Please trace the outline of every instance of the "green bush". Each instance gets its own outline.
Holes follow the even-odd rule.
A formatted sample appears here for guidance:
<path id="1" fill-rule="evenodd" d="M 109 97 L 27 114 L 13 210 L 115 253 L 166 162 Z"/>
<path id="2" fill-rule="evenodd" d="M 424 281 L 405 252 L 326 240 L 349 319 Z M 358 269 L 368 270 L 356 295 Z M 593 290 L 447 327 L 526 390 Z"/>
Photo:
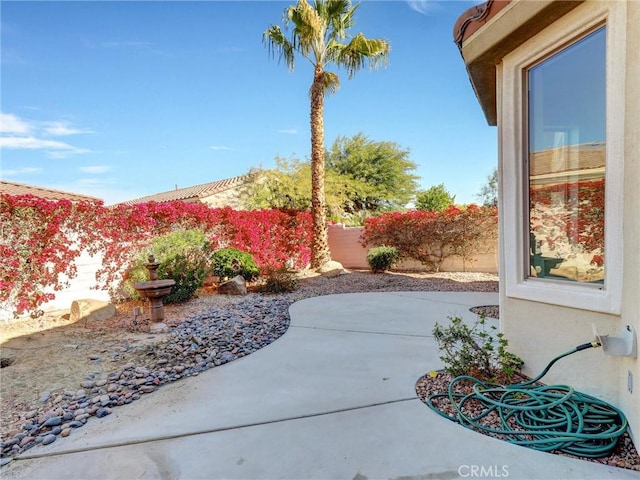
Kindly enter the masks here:
<path id="1" fill-rule="evenodd" d="M 225 248 L 216 251 L 212 254 L 211 259 L 212 273 L 222 279 L 230 278 L 235 276 L 240 275 L 247 281 L 251 281 L 258 277 L 259 273 L 258 267 L 253 258 L 249 253 L 243 252 L 234 248 Z"/>
<path id="2" fill-rule="evenodd" d="M 487 327 L 485 317 L 481 316 L 472 326 L 466 325 L 460 317 L 449 317 L 450 325 L 446 328 L 436 322 L 432 333 L 442 353 L 440 358 L 445 364 L 445 370 L 453 376 L 468 375 L 483 380 L 493 381 L 505 375 L 509 380 L 523 364 L 523 360 L 514 354 L 507 351 L 508 342 L 503 333 L 497 333 L 496 338 L 492 335 L 498 329 L 494 326 Z"/>
<path id="3" fill-rule="evenodd" d="M 295 291 L 298 285 L 296 273 L 286 268 L 282 268 L 278 269 L 268 269 L 263 273 L 264 281 L 260 287 L 260 291 L 267 293 L 286 293 Z"/>
<path id="4" fill-rule="evenodd" d="M 415 206 L 419 210 L 442 212 L 455 203 L 455 195 L 450 195 L 443 183 L 431 187 L 425 191 L 421 191 L 416 194 Z"/>
<path id="5" fill-rule="evenodd" d="M 157 271 L 159 279 L 173 279 L 176 283 L 170 294 L 163 298 L 163 303 L 176 303 L 188 300 L 203 283 L 204 279 L 208 273 L 208 265 L 207 256 L 210 245 L 204 233 L 198 230 L 187 230 L 174 232 L 155 238 L 149 247 L 136 258 L 129 270 L 127 278 L 123 285 L 123 290 L 134 299 L 142 299 L 133 287 L 133 283 L 149 280 L 148 271 L 145 266 L 150 254 L 154 255 L 156 262 L 160 263 Z"/>
<path id="6" fill-rule="evenodd" d="M 379 246 L 369 250 L 367 256 L 367 262 L 374 273 L 384 272 L 391 269 L 396 262 L 401 258 L 399 252 L 395 247 L 383 246 Z"/>

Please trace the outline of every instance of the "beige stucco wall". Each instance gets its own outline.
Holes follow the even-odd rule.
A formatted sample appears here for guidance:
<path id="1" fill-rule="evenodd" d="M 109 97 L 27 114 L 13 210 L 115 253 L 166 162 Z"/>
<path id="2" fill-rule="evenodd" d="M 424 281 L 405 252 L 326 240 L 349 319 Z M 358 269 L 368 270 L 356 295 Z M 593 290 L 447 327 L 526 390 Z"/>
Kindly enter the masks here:
<path id="1" fill-rule="evenodd" d="M 623 260 L 621 315 L 614 315 L 544 303 L 543 299 L 535 301 L 509 297 L 501 283 L 501 326 L 510 343 L 511 349 L 525 360 L 525 373 L 536 374 L 555 356 L 578 345 L 593 340 L 592 322 L 600 333 L 618 337 L 626 324 L 635 328 L 637 336 L 640 331 L 640 140 L 640 91 L 637 87 L 640 76 L 640 37 L 636 29 L 640 22 L 640 2 L 619 2 L 626 11 L 626 71 L 614 76 L 616 82 L 621 82 L 625 95 L 624 112 L 615 112 L 614 127 L 624 130 L 623 155 L 607 158 L 607 168 L 613 167 L 615 162 L 623 168 L 622 205 L 615 205 L 611 211 L 622 216 L 624 233 L 622 238 Z M 601 349 L 588 349 L 565 358 L 555 365 L 544 379 L 545 383 L 558 383 L 569 384 L 580 390 L 604 399 L 619 407 L 626 414 L 636 447 L 640 446 L 640 358 L 606 356 Z M 507 250 L 501 243 L 500 254 L 501 272 L 507 265 L 522 261 L 512 250 Z M 506 112 L 498 110 L 499 138 L 513 135 L 513 126 L 502 124 Z M 505 173 L 505 162 L 515 161 L 501 150 L 499 171 L 502 178 Z M 501 216 L 500 235 L 503 239 L 514 233 L 510 225 L 505 225 Z M 590 1 L 575 10 L 572 14 L 588 13 Z M 501 191 L 499 207 L 501 211 L 511 199 L 506 199 Z M 627 384 L 629 373 L 633 378 L 633 392 L 628 391 Z M 499 99 L 503 88 L 499 81 L 497 88 Z M 502 67 L 498 66 L 498 79 Z M 505 183 L 500 181 L 502 191 Z"/>
<path id="2" fill-rule="evenodd" d="M 370 269 L 366 259 L 368 248 L 364 247 L 358 242 L 365 227 L 346 227 L 342 224 L 334 224 L 328 226 L 328 239 L 332 259 L 341 263 L 345 268 L 362 269 Z M 441 271 L 448 272 L 475 272 L 498 273 L 497 241 L 485 247 L 482 252 L 472 257 L 472 261 L 464 263 L 460 257 L 451 257 L 444 260 L 441 266 Z M 407 259 L 396 266 L 396 270 L 422 271 L 426 268 L 417 261 Z"/>

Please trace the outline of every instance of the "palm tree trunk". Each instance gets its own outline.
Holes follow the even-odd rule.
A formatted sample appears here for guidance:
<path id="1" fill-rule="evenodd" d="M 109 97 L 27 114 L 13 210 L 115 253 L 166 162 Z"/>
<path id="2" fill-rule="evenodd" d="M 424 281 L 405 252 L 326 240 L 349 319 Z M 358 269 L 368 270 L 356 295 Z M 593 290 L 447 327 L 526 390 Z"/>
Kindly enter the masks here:
<path id="1" fill-rule="evenodd" d="M 312 201 L 311 211 L 313 224 L 312 229 L 311 268 L 318 268 L 331 260 L 328 244 L 328 238 L 326 222 L 324 178 L 325 169 L 324 126 L 323 112 L 324 108 L 324 96 L 323 73 L 321 66 L 316 66 L 314 73 L 314 78 L 311 90 L 311 112 L 310 116 L 311 130 L 311 141 Z"/>

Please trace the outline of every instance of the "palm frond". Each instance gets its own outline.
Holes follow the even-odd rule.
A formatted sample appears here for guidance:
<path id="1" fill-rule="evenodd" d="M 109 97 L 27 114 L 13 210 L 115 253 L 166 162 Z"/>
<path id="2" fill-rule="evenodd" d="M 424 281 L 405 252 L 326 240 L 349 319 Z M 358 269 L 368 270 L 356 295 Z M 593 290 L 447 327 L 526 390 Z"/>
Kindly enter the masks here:
<path id="1" fill-rule="evenodd" d="M 279 26 L 271 25 L 263 34 L 263 42 L 268 46 L 270 54 L 274 56 L 278 53 L 279 61 L 284 60 L 290 71 L 293 71 L 295 58 L 294 53 L 294 47 L 290 41 L 286 37 Z"/>
<path id="2" fill-rule="evenodd" d="M 334 38 L 343 39 L 347 38 L 349 29 L 353 27 L 354 23 L 354 15 L 359 6 L 359 3 L 352 7 L 350 0 L 330 0 L 328 9 L 328 19 L 332 27 Z"/>
<path id="3" fill-rule="evenodd" d="M 332 59 L 338 64 L 346 68 L 348 72 L 349 78 L 352 78 L 355 72 L 368 64 L 370 68 L 377 69 L 381 66 L 387 64 L 390 47 L 389 43 L 383 39 L 367 39 L 362 33 L 358 33 L 347 45 L 340 49 L 341 44 L 336 44 L 331 51 Z"/>
<path id="4" fill-rule="evenodd" d="M 332 94 L 336 92 L 340 85 L 339 78 L 336 73 L 324 71 L 323 73 L 322 80 L 323 86 L 325 91 Z"/>
<path id="5" fill-rule="evenodd" d="M 294 49 L 298 50 L 304 55 L 308 55 L 318 43 L 318 39 L 324 38 L 325 23 L 316 10 L 305 0 L 298 0 L 298 3 L 294 6 L 289 7 L 286 11 L 288 22 L 293 24 L 292 41 Z"/>
<path id="6" fill-rule="evenodd" d="M 335 93 L 339 88 L 340 84 L 339 77 L 336 73 L 324 71 L 323 70 L 321 80 L 324 93 L 325 92 L 331 94 Z M 309 95 L 311 98 L 313 89 L 313 83 L 309 90 Z"/>

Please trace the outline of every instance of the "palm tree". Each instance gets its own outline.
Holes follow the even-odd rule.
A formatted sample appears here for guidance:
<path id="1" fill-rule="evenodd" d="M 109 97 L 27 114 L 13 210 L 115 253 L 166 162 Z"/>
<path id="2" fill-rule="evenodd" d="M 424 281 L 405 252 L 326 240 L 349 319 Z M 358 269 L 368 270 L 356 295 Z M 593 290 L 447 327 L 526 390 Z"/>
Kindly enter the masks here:
<path id="1" fill-rule="evenodd" d="M 289 39 L 278 25 L 271 25 L 263 34 L 263 42 L 267 44 L 272 55 L 278 54 L 280 59 L 284 59 L 290 71 L 294 69 L 295 52 L 311 62 L 313 66 L 313 81 L 309 92 L 311 105 L 310 118 L 311 129 L 312 201 L 311 211 L 313 223 L 311 268 L 318 268 L 330 261 L 326 221 L 324 182 L 324 93 L 334 93 L 339 87 L 338 74 L 324 70 L 326 66 L 332 63 L 347 70 L 349 78 L 367 63 L 372 68 L 378 68 L 382 63 L 386 64 L 390 47 L 389 43 L 383 39 L 368 39 L 360 32 L 345 43 L 349 36 L 347 30 L 354 25 L 353 16 L 359 4 L 352 6 L 350 0 L 315 0 L 313 7 L 305 0 L 298 0 L 297 4 L 287 7 L 283 13 L 283 19 L 285 31 L 292 25 Z"/>

